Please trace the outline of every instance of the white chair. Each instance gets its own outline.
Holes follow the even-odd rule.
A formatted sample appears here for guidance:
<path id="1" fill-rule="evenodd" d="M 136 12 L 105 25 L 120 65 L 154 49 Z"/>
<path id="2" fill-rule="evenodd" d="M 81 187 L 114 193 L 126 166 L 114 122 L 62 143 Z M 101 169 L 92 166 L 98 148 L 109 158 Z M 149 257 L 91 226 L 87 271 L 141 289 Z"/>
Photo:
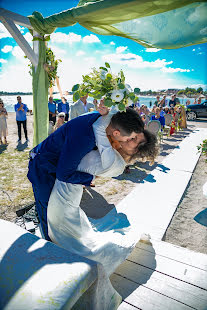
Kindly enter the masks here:
<path id="1" fill-rule="evenodd" d="M 164 115 L 165 121 L 164 133 L 165 131 L 167 134 L 167 136 L 169 136 L 171 127 L 171 124 L 173 120 L 173 116 L 170 114 L 166 114 Z"/>
<path id="2" fill-rule="evenodd" d="M 160 122 L 157 120 L 151 120 L 147 125 L 147 129 L 151 132 L 155 134 L 158 138 L 159 142 L 161 143 L 162 139 L 162 135 L 161 126 Z"/>

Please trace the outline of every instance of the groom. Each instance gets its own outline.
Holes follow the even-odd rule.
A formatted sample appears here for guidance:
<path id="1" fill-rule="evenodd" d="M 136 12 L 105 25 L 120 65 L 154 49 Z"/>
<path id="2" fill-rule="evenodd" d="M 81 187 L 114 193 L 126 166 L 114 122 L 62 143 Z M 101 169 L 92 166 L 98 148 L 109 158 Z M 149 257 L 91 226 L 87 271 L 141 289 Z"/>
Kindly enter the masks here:
<path id="1" fill-rule="evenodd" d="M 32 184 L 38 214 L 41 226 L 45 239 L 49 240 L 47 224 L 47 208 L 50 195 L 56 179 L 64 182 L 89 186 L 94 176 L 87 173 L 76 171 L 81 160 L 85 155 L 96 147 L 96 143 L 92 125 L 98 118 L 106 112 L 106 108 L 102 106 L 100 113 L 96 111 L 82 115 L 66 123 L 37 146 L 31 150 L 29 163 L 28 178 Z M 119 112 L 113 116 L 111 121 L 106 131 L 108 135 L 111 135 L 115 140 L 123 142 L 127 152 L 127 143 L 129 143 L 129 152 L 133 153 L 133 147 L 137 148 L 139 141 L 143 141 L 144 135 L 143 133 L 144 125 L 139 115 L 133 110 L 129 108 L 124 112 Z"/>

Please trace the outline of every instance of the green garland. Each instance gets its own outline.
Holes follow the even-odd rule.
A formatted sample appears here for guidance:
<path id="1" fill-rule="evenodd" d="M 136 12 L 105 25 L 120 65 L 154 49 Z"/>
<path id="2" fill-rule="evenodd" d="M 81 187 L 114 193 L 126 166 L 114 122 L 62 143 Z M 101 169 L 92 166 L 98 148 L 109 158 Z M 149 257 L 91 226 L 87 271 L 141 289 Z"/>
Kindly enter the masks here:
<path id="1" fill-rule="evenodd" d="M 44 65 L 44 69 L 47 71 L 49 83 L 49 88 L 50 88 L 55 85 L 55 80 L 57 76 L 57 71 L 59 63 L 63 61 L 60 59 L 55 59 L 55 56 L 51 48 L 46 47 L 46 62 Z M 41 38 L 39 37 L 33 37 L 33 41 L 48 41 L 50 40 L 50 36 L 46 36 Z M 31 61 L 28 65 L 29 69 L 30 68 L 29 72 L 32 77 L 32 65 Z M 24 58 L 29 58 L 26 56 L 24 56 Z"/>

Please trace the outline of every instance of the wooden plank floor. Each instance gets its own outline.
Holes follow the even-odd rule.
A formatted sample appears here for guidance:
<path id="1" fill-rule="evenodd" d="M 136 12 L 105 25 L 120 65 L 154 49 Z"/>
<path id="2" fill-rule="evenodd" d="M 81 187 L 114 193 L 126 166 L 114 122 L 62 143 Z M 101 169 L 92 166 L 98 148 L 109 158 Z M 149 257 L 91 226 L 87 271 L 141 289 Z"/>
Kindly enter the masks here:
<path id="1" fill-rule="evenodd" d="M 161 241 L 152 240 L 151 244 L 147 244 L 142 242 L 138 242 L 135 248 L 126 261 L 119 266 L 111 277 L 112 284 L 122 297 L 123 301 L 117 310 L 133 310 L 137 309 L 148 310 L 177 310 L 188 309 L 207 310 L 207 255 L 195 252 Z"/>

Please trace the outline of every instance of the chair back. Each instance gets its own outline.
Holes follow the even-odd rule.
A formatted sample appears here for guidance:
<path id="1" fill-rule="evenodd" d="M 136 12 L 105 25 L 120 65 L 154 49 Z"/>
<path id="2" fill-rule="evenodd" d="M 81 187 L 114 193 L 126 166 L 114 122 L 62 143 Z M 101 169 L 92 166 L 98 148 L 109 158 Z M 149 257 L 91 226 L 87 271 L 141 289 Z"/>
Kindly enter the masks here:
<path id="1" fill-rule="evenodd" d="M 157 120 L 152 120 L 148 122 L 147 127 L 148 130 L 156 135 L 158 135 L 159 130 L 160 132 L 161 126 L 161 125 L 159 121 Z"/>
<path id="2" fill-rule="evenodd" d="M 172 115 L 170 114 L 165 114 L 164 116 L 165 120 L 165 124 L 166 126 L 170 126 L 173 119 Z"/>

